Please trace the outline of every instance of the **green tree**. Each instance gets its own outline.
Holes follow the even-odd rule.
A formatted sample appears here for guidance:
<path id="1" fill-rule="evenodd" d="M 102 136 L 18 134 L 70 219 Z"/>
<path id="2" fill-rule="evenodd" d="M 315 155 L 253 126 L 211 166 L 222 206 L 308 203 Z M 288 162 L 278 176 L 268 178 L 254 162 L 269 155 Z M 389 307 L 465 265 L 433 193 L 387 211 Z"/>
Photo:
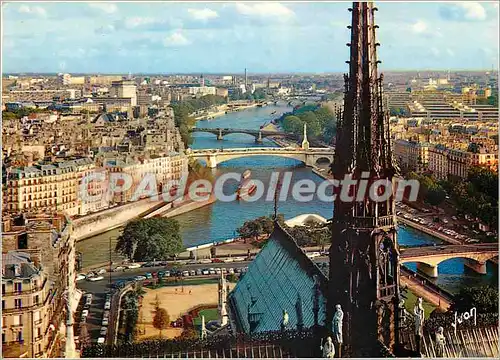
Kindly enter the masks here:
<path id="1" fill-rule="evenodd" d="M 162 334 L 162 330 L 167 329 L 170 323 L 170 318 L 166 310 L 162 308 L 157 308 L 154 315 L 153 320 L 153 326 L 160 331 L 159 332 L 160 338 Z"/>
<path id="2" fill-rule="evenodd" d="M 128 257 L 129 259 L 137 261 L 151 261 L 155 259 L 164 259 L 177 254 L 183 250 L 182 238 L 181 238 L 179 225 L 176 220 L 159 217 L 135 220 L 128 223 L 119 238 L 116 247 L 116 251 Z"/>
<path id="3" fill-rule="evenodd" d="M 303 129 L 303 121 L 297 116 L 291 115 L 284 117 L 283 124 L 283 129 L 287 132 L 289 132 L 294 134 L 299 135 L 302 133 Z"/>
<path id="4" fill-rule="evenodd" d="M 307 124 L 307 135 L 310 137 L 317 137 L 321 132 L 321 127 L 319 122 L 314 112 L 305 112 L 299 116 L 302 121 L 302 122 Z"/>
<path id="5" fill-rule="evenodd" d="M 475 307 L 478 314 L 481 313 L 498 313 L 498 302 L 499 296 L 498 289 L 491 286 L 483 286 L 479 287 L 462 287 L 459 292 L 455 297 L 455 300 L 451 308 L 452 311 L 463 312 L 470 311 L 471 308 Z"/>

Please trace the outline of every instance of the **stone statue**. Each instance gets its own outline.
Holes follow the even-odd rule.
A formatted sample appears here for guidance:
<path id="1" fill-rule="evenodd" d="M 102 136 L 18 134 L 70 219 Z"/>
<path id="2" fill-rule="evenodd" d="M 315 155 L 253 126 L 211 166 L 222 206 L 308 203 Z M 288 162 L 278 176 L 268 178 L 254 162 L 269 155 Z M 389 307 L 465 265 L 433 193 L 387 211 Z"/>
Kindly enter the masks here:
<path id="1" fill-rule="evenodd" d="M 289 316 L 286 310 L 283 310 L 283 317 L 281 327 L 282 331 L 286 330 L 288 326 L 289 320 Z"/>
<path id="2" fill-rule="evenodd" d="M 425 312 L 422 303 L 423 301 L 421 297 L 419 297 L 416 302 L 415 307 L 414 305 L 415 325 L 415 336 L 417 351 L 419 353 L 421 353 L 421 340 L 423 336 L 423 329 Z"/>
<path id="3" fill-rule="evenodd" d="M 335 350 L 333 342 L 331 337 L 327 337 L 326 341 L 325 343 L 321 345 L 320 349 L 322 350 L 323 354 L 323 358 L 334 358 L 335 354 Z"/>
<path id="4" fill-rule="evenodd" d="M 339 344 L 343 344 L 342 325 L 344 313 L 343 312 L 340 304 L 336 304 L 336 312 L 334 313 L 333 320 L 333 332 L 335 337 L 335 341 Z"/>
<path id="5" fill-rule="evenodd" d="M 446 343 L 446 339 L 444 335 L 444 331 L 443 327 L 439 327 L 435 335 L 436 339 L 436 356 L 439 357 L 444 357 L 444 348 Z"/>
<path id="6" fill-rule="evenodd" d="M 415 322 L 415 335 L 422 336 L 423 336 L 423 327 L 424 323 L 425 313 L 423 306 L 423 301 L 421 297 L 419 297 L 416 303 L 414 308 Z"/>
<path id="7" fill-rule="evenodd" d="M 404 323 L 402 324 L 406 323 L 407 315 L 408 313 L 405 307 L 405 300 L 403 299 L 401 299 L 398 306 L 399 308 L 401 322 Z"/>

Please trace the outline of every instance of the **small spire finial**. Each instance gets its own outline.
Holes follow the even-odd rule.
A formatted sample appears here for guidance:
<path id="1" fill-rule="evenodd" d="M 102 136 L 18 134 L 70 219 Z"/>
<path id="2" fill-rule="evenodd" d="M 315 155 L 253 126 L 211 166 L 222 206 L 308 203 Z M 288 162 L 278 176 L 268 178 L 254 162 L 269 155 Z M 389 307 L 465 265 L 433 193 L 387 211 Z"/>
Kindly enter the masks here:
<path id="1" fill-rule="evenodd" d="M 304 150 L 308 150 L 309 148 L 309 143 L 307 137 L 307 123 L 304 123 L 304 132 L 302 144 L 302 147 Z"/>

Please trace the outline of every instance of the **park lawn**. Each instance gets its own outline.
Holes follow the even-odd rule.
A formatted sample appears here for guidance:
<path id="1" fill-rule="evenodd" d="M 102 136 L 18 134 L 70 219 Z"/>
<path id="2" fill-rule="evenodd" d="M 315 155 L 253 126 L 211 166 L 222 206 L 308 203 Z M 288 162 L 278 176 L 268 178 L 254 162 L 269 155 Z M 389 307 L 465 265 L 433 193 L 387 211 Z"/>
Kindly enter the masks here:
<path id="1" fill-rule="evenodd" d="M 205 324 L 206 324 L 210 321 L 219 319 L 218 314 L 218 310 L 217 308 L 213 308 L 211 309 L 206 309 L 202 310 L 199 312 L 199 316 L 193 320 L 194 327 L 195 326 L 201 326 L 201 316 L 203 315 L 205 318 Z"/>
<path id="2" fill-rule="evenodd" d="M 412 314 L 413 314 L 415 304 L 417 300 L 417 296 L 414 294 L 409 290 L 408 289 L 405 293 L 406 298 L 405 301 L 405 306 L 406 310 Z M 428 302 L 424 299 L 423 300 L 423 305 L 425 313 L 425 319 L 428 319 L 430 315 L 436 308 L 436 306 Z"/>

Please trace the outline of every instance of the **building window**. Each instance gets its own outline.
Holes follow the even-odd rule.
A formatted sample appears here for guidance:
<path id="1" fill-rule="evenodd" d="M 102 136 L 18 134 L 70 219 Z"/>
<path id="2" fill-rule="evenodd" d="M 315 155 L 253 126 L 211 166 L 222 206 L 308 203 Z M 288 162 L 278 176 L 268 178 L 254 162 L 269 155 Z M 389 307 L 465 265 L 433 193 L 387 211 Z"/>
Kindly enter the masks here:
<path id="1" fill-rule="evenodd" d="M 18 342 L 22 342 L 23 340 L 23 335 L 22 331 L 18 331 L 17 336 L 17 340 Z"/>
<path id="2" fill-rule="evenodd" d="M 5 294 L 6 290 L 6 288 L 5 284 L 2 283 L 2 294 Z"/>
<path id="3" fill-rule="evenodd" d="M 14 291 L 17 292 L 22 292 L 22 283 L 20 283 L 16 282 L 15 284 L 14 282 Z"/>
<path id="4" fill-rule="evenodd" d="M 6 334 L 2 332 L 2 343 L 6 343 Z"/>
<path id="5" fill-rule="evenodd" d="M 13 325 L 16 326 L 22 325 L 22 315 L 16 315 L 12 317 L 13 321 Z"/>
<path id="6" fill-rule="evenodd" d="M 22 300 L 20 299 L 15 299 L 15 308 L 21 308 L 22 306 Z"/>
<path id="7" fill-rule="evenodd" d="M 5 309 L 5 300 L 2 300 L 2 309 Z"/>
<path id="8" fill-rule="evenodd" d="M 39 295 L 36 295 L 34 299 L 34 303 L 35 305 L 39 305 Z"/>

